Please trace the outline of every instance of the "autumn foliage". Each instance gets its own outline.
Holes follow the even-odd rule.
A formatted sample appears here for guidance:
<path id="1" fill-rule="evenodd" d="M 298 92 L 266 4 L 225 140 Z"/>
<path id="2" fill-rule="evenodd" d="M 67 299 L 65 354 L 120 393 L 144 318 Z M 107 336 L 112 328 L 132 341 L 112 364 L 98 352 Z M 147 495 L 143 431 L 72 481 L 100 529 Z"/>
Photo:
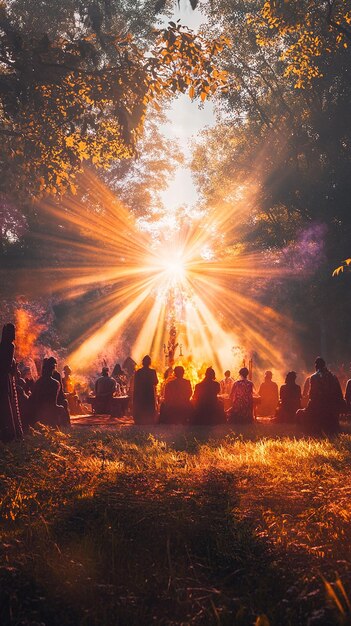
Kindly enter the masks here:
<path id="1" fill-rule="evenodd" d="M 0 10 L 1 63 L 0 98 L 0 129 L 7 190 L 11 180 L 14 188 L 34 196 L 46 192 L 57 194 L 68 188 L 75 193 L 74 177 L 84 162 L 90 161 L 96 167 L 108 168 L 113 162 L 132 156 L 136 141 L 142 130 L 147 108 L 151 106 L 159 107 L 176 93 L 188 92 L 190 96 L 203 99 L 225 86 L 226 74 L 216 70 L 215 60 L 228 40 L 208 41 L 172 22 L 164 31 L 155 31 L 151 46 L 145 50 L 135 41 L 130 33 L 102 32 L 101 25 L 91 24 L 76 36 L 63 34 L 53 39 L 46 34 L 34 36 L 23 31 L 8 16 L 4 5 Z"/>

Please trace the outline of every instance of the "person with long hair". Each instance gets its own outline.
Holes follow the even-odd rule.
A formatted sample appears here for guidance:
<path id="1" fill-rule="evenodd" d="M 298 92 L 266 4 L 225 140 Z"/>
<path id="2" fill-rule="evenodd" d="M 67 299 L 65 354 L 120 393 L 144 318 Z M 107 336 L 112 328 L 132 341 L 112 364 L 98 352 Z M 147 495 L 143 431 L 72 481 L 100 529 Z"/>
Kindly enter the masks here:
<path id="1" fill-rule="evenodd" d="M 19 439 L 23 437 L 23 431 L 16 388 L 15 374 L 16 372 L 16 363 L 14 358 L 15 348 L 15 326 L 10 323 L 4 325 L 0 345 L 0 437 L 3 442 L 7 442 L 15 439 Z"/>
<path id="2" fill-rule="evenodd" d="M 295 371 L 289 371 L 285 380 L 285 384 L 280 387 L 280 402 L 276 412 L 276 421 L 282 422 L 293 423 L 296 421 L 296 413 L 301 407 L 301 387 L 295 383 L 297 376 Z"/>
<path id="3" fill-rule="evenodd" d="M 252 381 L 248 380 L 249 371 L 245 366 L 239 370 L 239 379 L 234 382 L 230 395 L 230 398 L 232 405 L 228 412 L 228 421 L 232 423 L 251 423 L 253 420 L 253 395 L 254 387 Z"/>

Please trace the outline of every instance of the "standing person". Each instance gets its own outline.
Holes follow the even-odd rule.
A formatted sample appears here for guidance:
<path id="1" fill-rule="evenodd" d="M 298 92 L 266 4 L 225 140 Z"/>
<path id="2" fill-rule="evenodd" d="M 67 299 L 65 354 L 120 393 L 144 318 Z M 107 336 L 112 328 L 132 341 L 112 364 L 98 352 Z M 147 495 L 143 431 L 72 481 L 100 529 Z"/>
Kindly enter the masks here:
<path id="1" fill-rule="evenodd" d="M 296 372 L 292 371 L 287 374 L 285 381 L 285 384 L 280 387 L 280 403 L 276 413 L 276 420 L 280 422 L 288 422 L 292 423 L 296 421 L 296 413 L 301 407 L 301 387 L 295 383 L 297 377 Z"/>
<path id="2" fill-rule="evenodd" d="M 310 383 L 310 387 L 309 402 L 306 408 L 302 409 L 297 412 L 297 419 L 306 430 L 313 433 L 324 433 L 330 435 L 335 434 L 339 429 L 339 417 L 343 402 L 343 397 L 339 381 L 336 376 L 329 371 L 323 358 L 317 357 L 315 364 L 316 372 L 311 376 Z"/>
<path id="3" fill-rule="evenodd" d="M 249 371 L 245 366 L 239 370 L 239 379 L 233 383 L 230 397 L 232 405 L 228 412 L 229 422 L 236 423 L 251 423 L 253 420 L 253 395 L 254 385 L 248 378 Z"/>
<path id="4" fill-rule="evenodd" d="M 158 379 L 156 371 L 150 367 L 151 365 L 151 359 L 149 355 L 145 355 L 142 361 L 142 367 L 136 371 L 134 375 L 133 394 L 133 415 L 135 423 L 142 424 L 155 423 L 157 414 L 156 403 L 156 388 L 158 384 Z"/>
<path id="5" fill-rule="evenodd" d="M 260 386 L 259 391 L 260 401 L 257 412 L 259 416 L 265 417 L 274 415 L 278 405 L 279 400 L 278 385 L 272 380 L 273 376 L 272 371 L 265 371 L 265 377 L 264 381 Z"/>
<path id="6" fill-rule="evenodd" d="M 15 326 L 10 323 L 4 325 L 0 345 L 0 438 L 3 442 L 7 442 L 17 438 L 22 438 L 23 432 L 15 381 L 16 363 L 14 359 L 15 345 Z"/>
<path id="7" fill-rule="evenodd" d="M 219 382 L 215 380 L 215 372 L 211 366 L 206 370 L 204 379 L 199 383 L 195 387 L 192 403 L 194 408 L 193 416 L 192 420 L 195 425 L 199 425 L 204 424 L 213 425 L 225 422 L 225 415 L 222 403 L 219 401 L 218 397 L 220 390 L 220 386 Z"/>

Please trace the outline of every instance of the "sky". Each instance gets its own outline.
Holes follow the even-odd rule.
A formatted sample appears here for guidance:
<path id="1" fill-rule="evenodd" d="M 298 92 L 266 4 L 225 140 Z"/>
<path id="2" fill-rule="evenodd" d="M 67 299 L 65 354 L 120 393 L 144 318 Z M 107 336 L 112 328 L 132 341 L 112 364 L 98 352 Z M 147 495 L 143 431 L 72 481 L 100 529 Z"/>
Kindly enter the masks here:
<path id="1" fill-rule="evenodd" d="M 179 142 L 186 158 L 190 158 L 191 154 L 190 142 L 207 126 L 214 125 L 215 121 L 212 102 L 207 100 L 199 109 L 199 103 L 191 101 L 188 95 L 182 94 L 173 101 L 168 114 L 168 122 L 160 127 L 166 137 Z M 160 194 L 165 207 L 172 209 L 185 205 L 196 206 L 197 194 L 189 169 L 185 166 L 177 169 L 174 177 L 170 182 L 168 188 Z M 180 19 L 182 24 L 196 30 L 204 21 L 204 17 L 198 9 L 192 10 L 187 0 L 180 0 L 180 8 L 176 2 L 173 20 Z"/>

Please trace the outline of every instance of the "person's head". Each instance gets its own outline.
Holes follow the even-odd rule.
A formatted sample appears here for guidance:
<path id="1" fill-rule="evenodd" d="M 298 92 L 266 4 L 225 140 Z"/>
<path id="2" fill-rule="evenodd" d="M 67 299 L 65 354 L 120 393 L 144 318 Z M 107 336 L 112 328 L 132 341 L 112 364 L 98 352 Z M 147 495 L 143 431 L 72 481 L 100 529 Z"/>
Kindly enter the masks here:
<path id="1" fill-rule="evenodd" d="M 109 373 L 109 368 L 105 366 L 105 367 L 102 368 L 102 376 L 108 377 Z"/>
<path id="2" fill-rule="evenodd" d="M 315 361 L 315 367 L 316 371 L 320 371 L 323 370 L 326 366 L 326 364 L 323 358 L 321 357 L 317 357 Z"/>
<path id="3" fill-rule="evenodd" d="M 164 375 L 164 380 L 166 380 L 171 376 L 173 372 L 173 368 L 171 367 L 169 367 L 165 370 Z"/>
<path id="4" fill-rule="evenodd" d="M 225 378 L 229 378 L 230 376 L 230 371 L 228 370 L 227 369 L 224 373 Z"/>
<path id="5" fill-rule="evenodd" d="M 215 372 L 213 368 L 212 367 L 208 367 L 206 370 L 205 374 L 205 378 L 208 380 L 214 380 L 215 378 Z"/>
<path id="6" fill-rule="evenodd" d="M 183 367 L 184 366 L 176 366 L 174 369 L 174 376 L 179 379 L 184 377 L 184 373 L 185 371 Z"/>
<path id="7" fill-rule="evenodd" d="M 55 357 L 52 356 L 47 358 L 47 364 L 50 369 L 52 366 L 52 371 L 55 370 L 55 369 L 57 365 L 57 361 Z"/>
<path id="8" fill-rule="evenodd" d="M 52 358 L 45 358 L 43 359 L 42 370 L 42 376 L 51 377 L 55 369 L 56 361 L 55 359 L 51 357 Z"/>
<path id="9" fill-rule="evenodd" d="M 271 381 L 273 376 L 272 372 L 270 371 L 266 371 L 265 374 L 265 380 L 267 381 Z"/>
<path id="10" fill-rule="evenodd" d="M 9 343 L 14 341 L 15 339 L 15 327 L 12 323 L 8 323 L 3 326 L 2 333 L 2 337 L 1 341 L 3 342 L 7 342 Z"/>
<path id="11" fill-rule="evenodd" d="M 249 372 L 248 368 L 244 367 L 239 370 L 239 374 L 242 378 L 246 379 L 248 376 Z"/>
<path id="12" fill-rule="evenodd" d="M 287 384 L 291 384 L 295 383 L 297 376 L 297 375 L 295 371 L 290 371 L 286 376 L 285 383 Z"/>
<path id="13" fill-rule="evenodd" d="M 67 365 L 65 365 L 63 369 L 63 371 L 66 377 L 71 375 L 72 372 L 70 367 Z"/>
<path id="14" fill-rule="evenodd" d="M 151 363 L 151 357 L 148 355 L 147 355 L 142 359 L 142 363 L 143 367 L 150 367 Z"/>

